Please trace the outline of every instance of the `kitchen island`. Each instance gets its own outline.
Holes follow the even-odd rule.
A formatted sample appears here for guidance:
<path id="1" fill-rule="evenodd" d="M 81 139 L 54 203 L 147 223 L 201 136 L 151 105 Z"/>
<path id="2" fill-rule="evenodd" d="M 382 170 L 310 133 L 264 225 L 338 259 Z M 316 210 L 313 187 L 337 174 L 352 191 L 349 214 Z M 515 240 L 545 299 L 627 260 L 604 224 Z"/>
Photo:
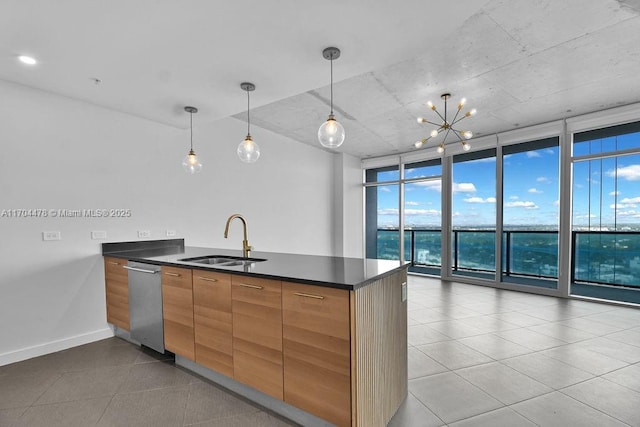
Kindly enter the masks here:
<path id="1" fill-rule="evenodd" d="M 176 363 L 303 425 L 382 426 L 387 424 L 407 394 L 407 339 L 406 264 L 398 261 L 255 252 L 248 258 L 240 257 L 238 251 L 184 246 L 183 239 L 157 241 L 112 243 L 103 244 L 106 272 L 108 321 L 114 325 L 116 333 L 129 330 L 125 315 L 122 267 L 130 261 L 161 266 L 165 347 L 176 354 Z M 121 286 L 119 292 L 109 283 Z M 120 314 L 110 319 L 110 312 Z"/>

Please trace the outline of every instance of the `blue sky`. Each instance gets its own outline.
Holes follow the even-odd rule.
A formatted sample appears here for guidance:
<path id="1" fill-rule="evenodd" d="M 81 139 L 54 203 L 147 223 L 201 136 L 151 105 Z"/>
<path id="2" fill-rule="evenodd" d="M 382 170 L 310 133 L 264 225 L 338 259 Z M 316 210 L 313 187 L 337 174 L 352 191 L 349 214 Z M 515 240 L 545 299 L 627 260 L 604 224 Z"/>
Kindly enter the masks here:
<path id="1" fill-rule="evenodd" d="M 621 157 L 578 162 L 574 165 L 573 206 L 573 220 L 575 226 L 598 225 L 623 224 L 640 224 L 640 154 Z M 528 152 L 504 155 L 504 225 L 555 227 L 558 221 L 559 175 L 559 147 L 551 147 Z M 492 158 L 453 164 L 453 227 L 478 226 L 495 226 L 496 207 L 495 178 L 496 159 Z M 440 227 L 441 219 L 441 189 L 439 179 L 405 185 L 405 222 L 407 226 Z M 378 186 L 378 222 L 380 227 L 398 226 L 398 185 Z M 407 177 L 424 176 L 423 170 L 407 171 Z M 388 172 L 385 179 L 397 179 L 397 173 Z M 428 172 L 441 173 L 431 168 Z"/>

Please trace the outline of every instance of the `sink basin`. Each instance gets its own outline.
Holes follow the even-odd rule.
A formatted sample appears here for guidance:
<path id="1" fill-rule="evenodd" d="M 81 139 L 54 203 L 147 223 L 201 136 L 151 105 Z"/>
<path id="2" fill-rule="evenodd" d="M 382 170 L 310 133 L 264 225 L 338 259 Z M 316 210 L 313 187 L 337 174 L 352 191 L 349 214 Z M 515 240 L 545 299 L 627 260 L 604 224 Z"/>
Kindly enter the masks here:
<path id="1" fill-rule="evenodd" d="M 254 258 L 246 258 L 222 255 L 206 255 L 208 256 L 193 257 L 191 258 L 179 259 L 179 261 L 187 262 L 220 266 L 242 266 L 251 264 L 257 262 L 261 262 L 266 261 L 266 259 Z"/>

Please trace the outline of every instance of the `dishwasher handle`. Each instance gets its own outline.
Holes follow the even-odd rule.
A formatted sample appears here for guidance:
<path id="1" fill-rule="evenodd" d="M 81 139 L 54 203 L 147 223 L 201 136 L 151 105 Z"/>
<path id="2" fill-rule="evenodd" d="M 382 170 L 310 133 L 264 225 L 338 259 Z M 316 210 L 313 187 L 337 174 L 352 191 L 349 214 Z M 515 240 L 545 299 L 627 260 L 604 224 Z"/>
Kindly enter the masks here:
<path id="1" fill-rule="evenodd" d="M 124 266 L 122 267 L 128 270 L 144 273 L 153 274 L 155 274 L 159 272 L 156 270 L 150 270 L 133 267 L 128 266 Z"/>

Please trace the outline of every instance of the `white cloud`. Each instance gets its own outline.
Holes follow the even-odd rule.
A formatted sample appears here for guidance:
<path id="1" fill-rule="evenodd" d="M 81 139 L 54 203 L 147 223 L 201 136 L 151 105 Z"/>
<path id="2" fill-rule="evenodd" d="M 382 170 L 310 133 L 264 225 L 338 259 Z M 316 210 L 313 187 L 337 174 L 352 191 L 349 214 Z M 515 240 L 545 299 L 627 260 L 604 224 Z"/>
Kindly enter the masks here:
<path id="1" fill-rule="evenodd" d="M 554 155 L 556 154 L 554 150 L 552 149 L 547 149 L 546 148 L 545 153 L 550 155 Z"/>
<path id="2" fill-rule="evenodd" d="M 441 212 L 437 210 L 433 209 L 405 209 L 405 215 L 410 216 L 440 216 Z"/>
<path id="3" fill-rule="evenodd" d="M 627 211 L 620 211 L 616 212 L 616 215 L 620 217 L 625 217 L 640 218 L 640 212 L 638 212 L 634 210 L 631 210 Z"/>
<path id="4" fill-rule="evenodd" d="M 621 194 L 621 192 L 619 191 L 611 191 L 613 192 L 609 192 L 608 195 L 611 196 L 616 196 Z"/>
<path id="5" fill-rule="evenodd" d="M 518 196 L 514 195 L 512 196 L 510 196 L 509 199 L 512 200 L 518 200 L 519 198 Z"/>
<path id="6" fill-rule="evenodd" d="M 405 204 L 408 206 L 419 206 L 420 204 L 420 203 L 412 201 L 407 201 Z"/>
<path id="7" fill-rule="evenodd" d="M 610 177 L 620 177 L 626 180 L 631 181 L 640 181 L 640 164 L 635 165 L 631 165 L 623 167 L 619 167 L 615 170 L 610 170 L 606 172 L 606 175 Z"/>
<path id="8" fill-rule="evenodd" d="M 542 176 L 536 179 L 537 182 L 546 183 L 550 183 L 550 179 L 548 177 Z"/>
<path id="9" fill-rule="evenodd" d="M 465 202 L 470 203 L 495 203 L 496 201 L 497 200 L 493 197 L 489 197 L 485 199 L 484 199 L 480 197 L 472 197 L 464 199 Z"/>
<path id="10" fill-rule="evenodd" d="M 535 188 L 530 188 L 528 191 L 528 193 L 536 194 L 540 194 L 544 192 Z"/>
<path id="11" fill-rule="evenodd" d="M 475 193 L 477 190 L 474 184 L 472 183 L 455 183 L 454 181 L 453 186 L 453 193 Z"/>
<path id="12" fill-rule="evenodd" d="M 379 186 L 381 187 L 378 187 L 380 191 L 387 192 L 391 192 L 391 190 L 387 187 L 383 186 Z"/>
<path id="13" fill-rule="evenodd" d="M 383 209 L 379 209 L 378 212 L 379 215 L 398 215 L 399 212 L 397 208 L 385 208 Z"/>
<path id="14" fill-rule="evenodd" d="M 505 204 L 505 207 L 512 208 L 517 208 L 519 207 L 527 209 L 536 209 L 540 208 L 533 202 L 529 201 L 517 201 L 513 202 L 509 202 Z"/>
<path id="15" fill-rule="evenodd" d="M 622 198 L 624 199 L 620 200 L 620 203 L 631 203 L 635 204 L 640 203 L 640 197 L 636 197 L 634 198 Z"/>
<path id="16" fill-rule="evenodd" d="M 534 151 L 529 151 L 525 153 L 528 158 L 534 158 L 541 157 L 541 156 L 538 152 Z"/>
<path id="17" fill-rule="evenodd" d="M 426 190 L 431 190 L 440 192 L 441 190 L 441 181 L 439 180 L 431 180 L 429 181 L 423 181 L 414 183 L 411 185 L 422 187 Z"/>
<path id="18" fill-rule="evenodd" d="M 612 209 L 623 209 L 636 208 L 638 204 L 634 203 L 619 203 L 617 204 L 611 204 L 610 207 Z"/>

